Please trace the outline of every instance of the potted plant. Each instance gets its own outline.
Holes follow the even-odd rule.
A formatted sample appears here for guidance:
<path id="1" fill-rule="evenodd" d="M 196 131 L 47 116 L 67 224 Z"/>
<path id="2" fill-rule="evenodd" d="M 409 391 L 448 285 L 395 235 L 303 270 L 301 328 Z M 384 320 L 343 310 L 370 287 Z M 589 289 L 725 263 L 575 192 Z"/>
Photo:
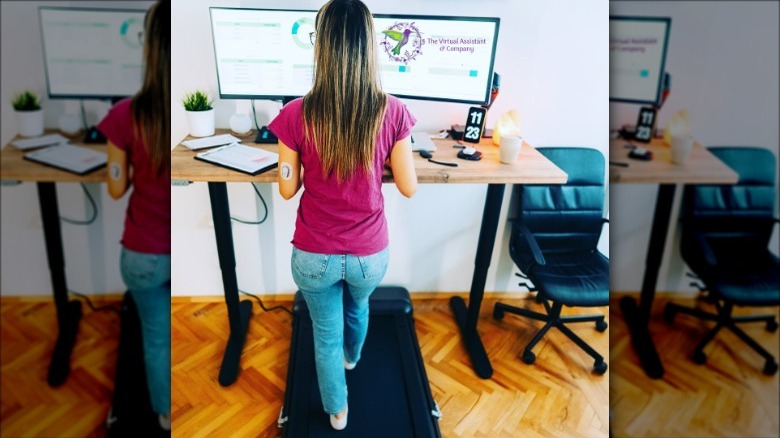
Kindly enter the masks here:
<path id="1" fill-rule="evenodd" d="M 200 137 L 215 135 L 215 112 L 212 106 L 213 102 L 205 92 L 198 90 L 194 92 L 186 94 L 183 100 L 183 104 L 186 111 L 191 136 Z"/>
<path id="2" fill-rule="evenodd" d="M 42 135 L 44 131 L 44 124 L 43 111 L 40 100 L 34 92 L 27 90 L 15 96 L 12 100 L 12 105 L 16 113 L 17 122 L 19 134 L 26 137 L 33 137 Z"/>

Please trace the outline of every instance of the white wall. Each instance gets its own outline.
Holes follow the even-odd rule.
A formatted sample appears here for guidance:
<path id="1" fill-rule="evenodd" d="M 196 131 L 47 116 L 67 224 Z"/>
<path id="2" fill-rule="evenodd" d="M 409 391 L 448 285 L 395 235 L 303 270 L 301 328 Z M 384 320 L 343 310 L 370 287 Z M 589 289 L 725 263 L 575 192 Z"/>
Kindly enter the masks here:
<path id="1" fill-rule="evenodd" d="M 79 1 L 34 2 L 28 1 L 2 1 L 0 5 L 2 24 L 0 28 L 2 41 L 0 95 L 0 144 L 4 145 L 16 135 L 14 115 L 10 102 L 13 96 L 25 89 L 33 89 L 43 98 L 46 127 L 56 128 L 60 115 L 67 109 L 77 111 L 78 103 L 71 100 L 46 100 L 46 87 L 37 6 L 67 6 L 144 9 L 149 7 L 150 1 L 85 2 Z M 52 293 L 35 183 L 25 183 L 17 186 L 3 186 L 0 190 L 0 239 L 2 251 L 0 269 L 0 295 L 39 295 Z M 89 184 L 89 189 L 98 202 L 99 214 L 97 221 L 88 227 L 62 224 L 66 272 L 69 289 L 87 293 L 114 293 L 124 290 L 118 266 L 121 236 L 128 196 L 117 202 L 110 199 L 103 184 Z M 85 219 L 90 209 L 78 184 L 58 184 L 59 209 L 63 216 Z M 89 124 L 95 124 L 108 108 L 100 102 L 85 102 Z"/>
<path id="2" fill-rule="evenodd" d="M 502 90 L 487 120 L 490 128 L 500 114 L 516 107 L 522 116 L 522 133 L 532 145 L 591 146 L 606 152 L 608 140 L 608 8 L 606 0 L 584 2 L 576 0 L 553 2 L 494 0 L 476 2 L 435 0 L 425 1 L 398 0 L 393 2 L 365 0 L 372 12 L 443 15 L 477 15 L 502 17 L 495 68 L 502 76 Z M 422 185 L 412 200 L 403 199 L 392 185 L 385 185 L 386 212 L 390 230 L 391 267 L 383 283 L 402 285 L 413 291 L 465 291 L 469 290 L 486 189 L 485 185 Z M 209 20 L 208 6 L 317 9 L 325 2 L 318 0 L 276 1 L 249 1 L 181 0 L 173 2 L 172 41 L 172 141 L 175 145 L 189 132 L 179 98 L 186 92 L 199 88 L 218 96 Z M 254 293 L 290 293 L 296 289 L 290 273 L 289 260 L 298 199 L 283 201 L 274 185 L 259 185 L 271 211 L 268 222 L 260 226 L 233 224 L 239 286 Z M 173 295 L 217 295 L 223 292 L 216 251 L 207 187 L 203 182 L 172 189 Z M 514 268 L 507 251 L 506 214 L 511 190 L 507 190 L 494 254 L 486 287 L 488 291 L 518 291 Z M 408 100 L 407 104 L 418 120 L 417 128 L 435 131 L 463 121 L 468 106 Z M 254 218 L 262 211 L 249 184 L 228 184 L 233 215 Z M 236 102 L 216 100 L 217 126 L 226 128 Z M 279 103 L 257 103 L 259 124 L 265 124 L 279 111 Z M 609 241 L 604 238 L 601 247 L 606 254 Z"/>
<path id="3" fill-rule="evenodd" d="M 778 58 L 780 51 L 778 30 L 779 2 L 610 2 L 610 13 L 617 15 L 667 16 L 672 18 L 666 68 L 672 76 L 672 89 L 669 97 L 659 114 L 659 126 L 663 126 L 671 115 L 684 108 L 690 114 L 694 137 L 703 145 L 745 145 L 766 147 L 778 155 L 780 140 L 778 133 L 778 104 L 780 97 L 778 90 Z M 611 224 L 611 253 L 619 255 L 611 260 L 612 291 L 636 291 L 640 289 L 657 187 L 652 185 L 618 184 L 610 187 L 612 219 Z M 664 291 L 690 291 L 679 252 L 679 230 L 676 223 L 682 189 L 678 188 L 673 217 L 657 288 Z M 624 123 L 636 123 L 639 106 L 623 104 L 610 104 L 610 128 L 618 128 Z M 776 249 L 778 244 L 776 229 L 771 246 Z"/>

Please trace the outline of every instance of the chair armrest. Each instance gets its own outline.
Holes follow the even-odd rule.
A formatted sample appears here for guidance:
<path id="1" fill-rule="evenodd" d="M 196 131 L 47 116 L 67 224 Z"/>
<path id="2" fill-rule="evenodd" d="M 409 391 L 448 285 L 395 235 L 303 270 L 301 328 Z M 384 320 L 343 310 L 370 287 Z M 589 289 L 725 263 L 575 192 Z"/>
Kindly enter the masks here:
<path id="1" fill-rule="evenodd" d="M 545 265 L 546 263 L 541 250 L 535 238 L 531 232 L 526 225 L 516 220 L 515 224 L 519 229 L 522 235 L 528 244 L 530 248 L 535 261 L 539 265 Z"/>
<path id="2" fill-rule="evenodd" d="M 715 255 L 704 234 L 698 231 L 693 231 L 692 233 L 702 252 L 706 263 L 711 266 L 717 266 L 717 261 Z"/>

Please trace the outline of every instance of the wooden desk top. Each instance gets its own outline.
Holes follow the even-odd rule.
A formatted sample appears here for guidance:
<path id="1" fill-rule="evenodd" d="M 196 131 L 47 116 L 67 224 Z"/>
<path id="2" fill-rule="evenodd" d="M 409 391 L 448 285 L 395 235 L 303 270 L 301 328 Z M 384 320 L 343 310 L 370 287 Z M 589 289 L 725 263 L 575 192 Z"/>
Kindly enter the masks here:
<path id="1" fill-rule="evenodd" d="M 610 141 L 610 161 L 628 163 L 630 167 L 624 167 L 611 165 L 609 171 L 610 183 L 703 184 L 735 184 L 738 180 L 739 175 L 696 141 L 686 164 L 676 164 L 671 162 L 671 153 L 670 148 L 662 139 L 654 138 L 650 144 L 636 143 L 620 139 Z M 653 152 L 653 159 L 649 161 L 643 161 L 628 158 L 629 149 L 623 146 L 627 144 L 637 144 Z"/>
<path id="2" fill-rule="evenodd" d="M 23 159 L 24 155 L 33 150 L 21 151 L 9 143 L 0 150 L 0 180 L 9 181 L 50 182 L 105 182 L 107 178 L 107 171 L 105 166 L 83 176 L 27 160 Z M 84 144 L 81 140 L 83 134 L 76 138 L 71 138 L 70 143 L 77 146 L 83 146 L 106 154 L 107 144 Z M 57 130 L 47 129 L 45 134 L 57 133 Z M 14 140 L 22 137 L 16 136 Z"/>
<path id="3" fill-rule="evenodd" d="M 452 147 L 456 142 L 450 139 L 434 141 L 438 149 L 433 154 L 433 158 L 439 161 L 459 163 L 457 168 L 438 165 L 427 161 L 415 153 L 415 166 L 419 183 L 508 183 L 531 184 L 564 184 L 568 178 L 566 174 L 532 147 L 525 142 L 516 163 L 510 165 L 500 163 L 498 147 L 491 144 L 490 139 L 484 141 L 476 148 L 484 154 L 480 161 L 469 161 L 457 158 L 458 149 Z M 279 174 L 276 169 L 252 176 L 194 159 L 196 154 L 204 150 L 194 151 L 179 143 L 171 152 L 171 179 L 174 183 L 178 181 L 201 182 L 276 182 Z M 256 145 L 252 137 L 242 143 L 250 146 L 278 152 L 278 145 Z M 392 175 L 386 168 L 382 181 L 387 183 L 393 181 Z M 228 130 L 217 130 L 216 134 L 228 133 Z"/>

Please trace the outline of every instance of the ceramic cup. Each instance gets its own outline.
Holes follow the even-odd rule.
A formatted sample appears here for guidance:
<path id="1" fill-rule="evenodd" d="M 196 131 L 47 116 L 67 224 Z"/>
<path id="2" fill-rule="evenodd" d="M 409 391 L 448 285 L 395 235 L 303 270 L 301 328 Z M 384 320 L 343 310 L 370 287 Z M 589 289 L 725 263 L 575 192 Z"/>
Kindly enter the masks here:
<path id="1" fill-rule="evenodd" d="M 502 163 L 511 164 L 515 162 L 520 152 L 522 144 L 522 137 L 511 135 L 502 135 L 500 141 L 499 150 L 500 156 L 500 160 Z"/>
<path id="2" fill-rule="evenodd" d="M 671 140 L 671 159 L 673 163 L 679 164 L 683 164 L 687 161 L 693 146 L 693 139 L 688 136 L 673 136 Z"/>

